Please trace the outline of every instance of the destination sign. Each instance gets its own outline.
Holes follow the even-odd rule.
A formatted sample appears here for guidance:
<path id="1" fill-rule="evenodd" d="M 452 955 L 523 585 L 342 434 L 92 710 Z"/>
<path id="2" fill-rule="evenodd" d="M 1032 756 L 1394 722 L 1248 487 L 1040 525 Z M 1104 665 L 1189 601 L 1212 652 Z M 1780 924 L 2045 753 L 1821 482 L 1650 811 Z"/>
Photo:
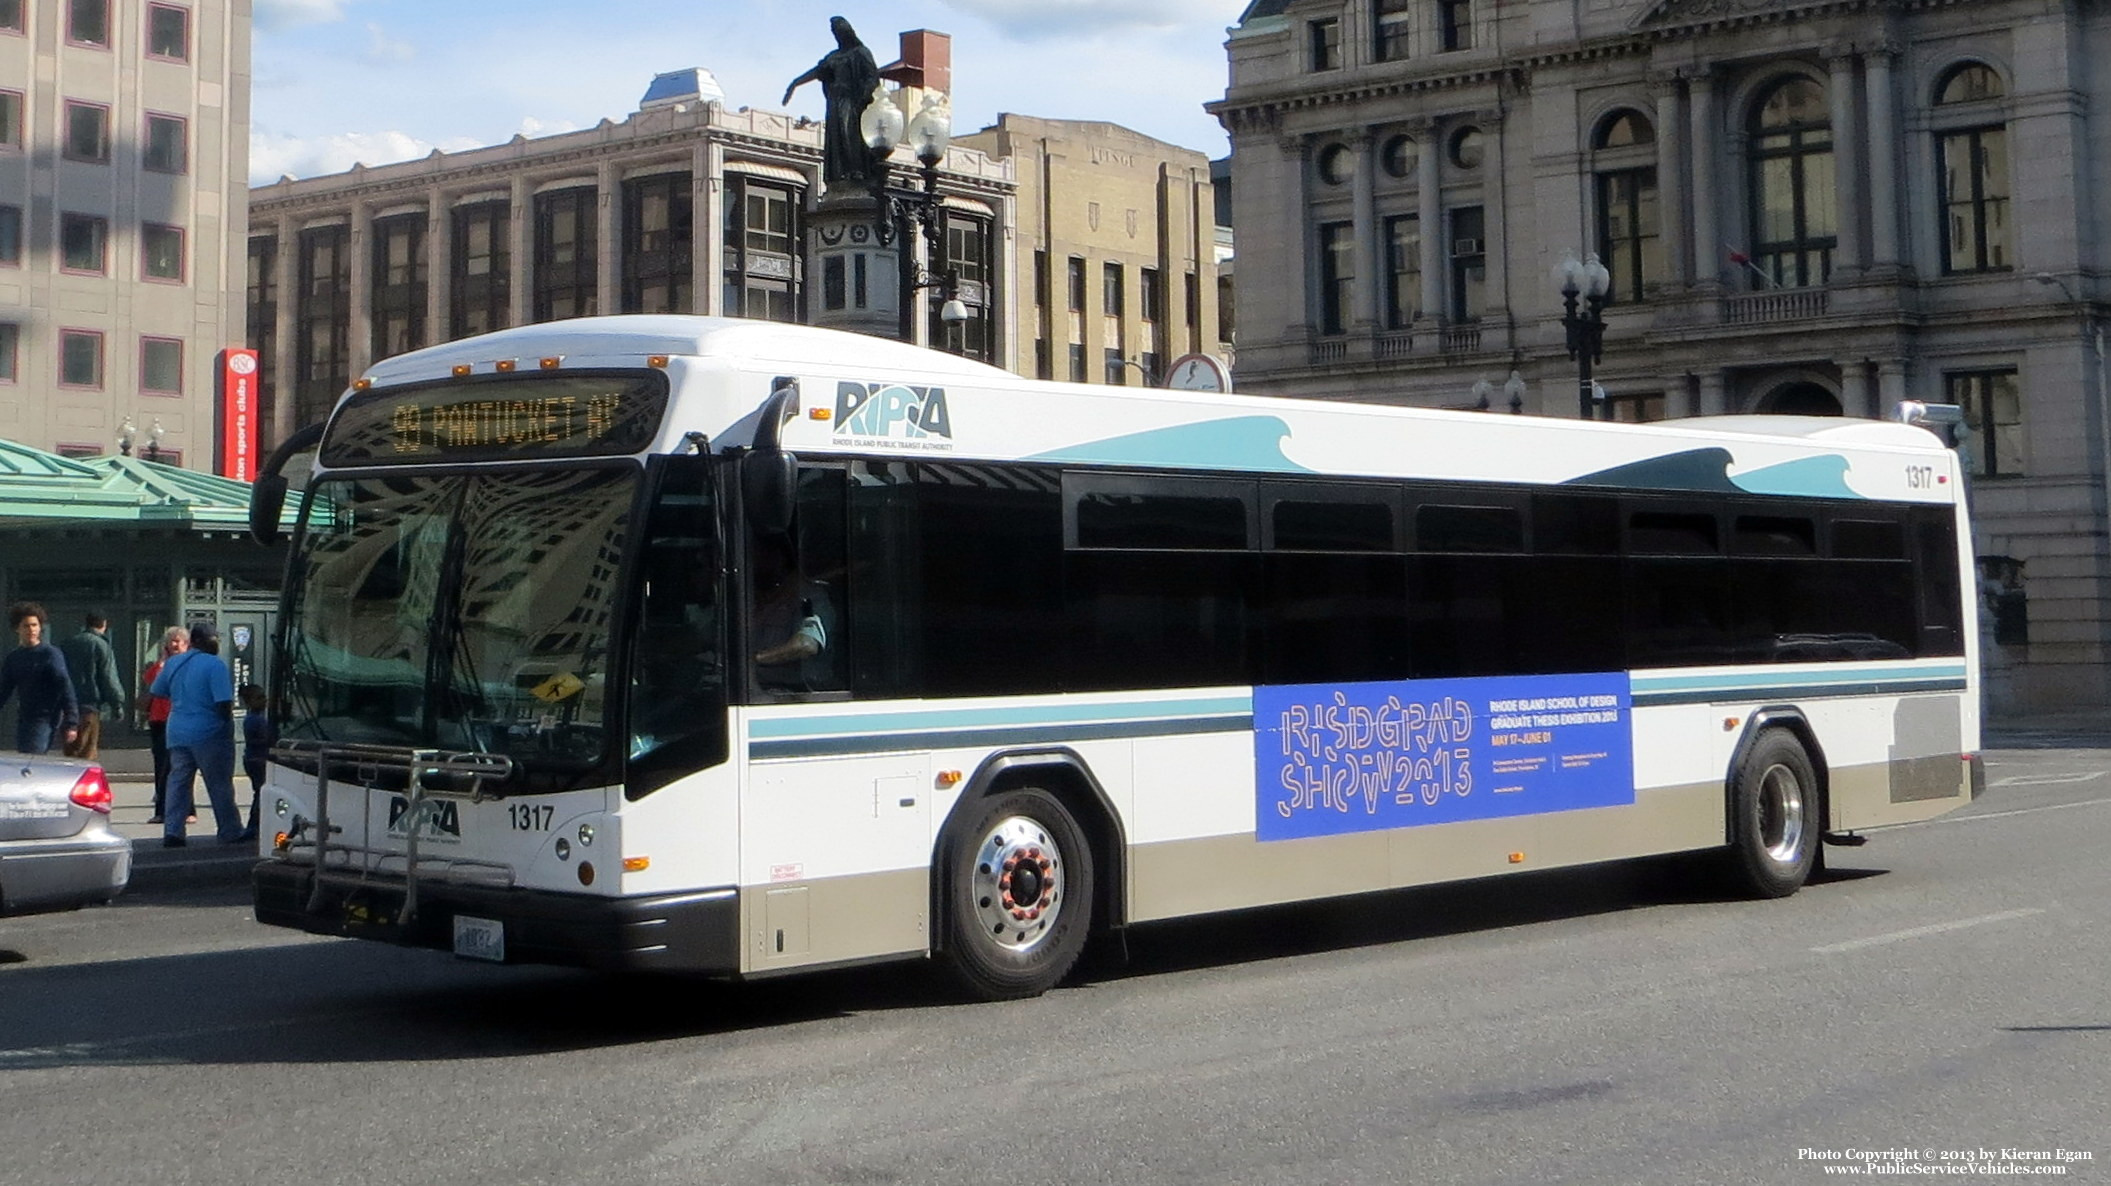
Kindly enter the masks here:
<path id="1" fill-rule="evenodd" d="M 374 390 L 356 395 L 342 406 L 329 426 L 320 453 L 327 465 L 426 463 L 453 460 L 477 461 L 529 457 L 554 458 L 632 454 L 647 447 L 657 433 L 666 405 L 666 382 L 658 372 L 511 375 L 493 379 Z"/>

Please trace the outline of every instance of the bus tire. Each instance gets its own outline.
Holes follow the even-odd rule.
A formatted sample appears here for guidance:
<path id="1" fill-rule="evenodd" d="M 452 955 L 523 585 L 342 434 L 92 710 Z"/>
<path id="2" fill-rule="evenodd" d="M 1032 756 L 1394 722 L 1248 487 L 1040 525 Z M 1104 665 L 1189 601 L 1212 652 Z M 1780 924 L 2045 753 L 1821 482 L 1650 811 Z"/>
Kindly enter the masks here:
<path id="1" fill-rule="evenodd" d="M 1778 898 L 1792 895 L 1805 883 L 1815 866 L 1822 827 L 1822 809 L 1814 766 L 1801 742 L 1789 730 L 1775 728 L 1761 732 L 1735 774 L 1730 797 L 1730 844 L 1722 866 L 1734 888 L 1760 898 Z"/>
<path id="2" fill-rule="evenodd" d="M 1022 788 L 989 796 L 966 811 L 946 848 L 946 882 L 942 905 L 943 953 L 953 972 L 971 993 L 988 1001 L 1038 996 L 1059 983 L 1081 956 L 1092 921 L 1094 884 L 1092 855 L 1081 827 L 1056 796 L 1037 788 Z"/>

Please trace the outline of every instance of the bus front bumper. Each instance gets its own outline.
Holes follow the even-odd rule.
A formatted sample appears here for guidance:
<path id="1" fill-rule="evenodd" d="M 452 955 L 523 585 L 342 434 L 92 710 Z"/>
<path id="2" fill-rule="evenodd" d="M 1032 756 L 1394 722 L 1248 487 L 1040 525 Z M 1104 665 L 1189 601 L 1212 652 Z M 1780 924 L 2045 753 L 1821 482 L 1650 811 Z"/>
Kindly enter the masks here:
<path id="1" fill-rule="evenodd" d="M 379 877 L 355 884 L 326 880 L 317 901 L 314 867 L 283 861 L 265 861 L 253 873 L 255 916 L 259 922 L 315 933 L 377 940 L 409 946 L 456 950 L 456 917 L 494 921 L 504 926 L 504 962 L 551 964 L 623 971 L 674 971 L 711 974 L 736 974 L 739 960 L 739 901 L 732 888 L 640 897 L 616 898 L 521 889 L 494 889 L 420 880 L 415 917 L 401 919 L 405 890 L 402 879 Z"/>

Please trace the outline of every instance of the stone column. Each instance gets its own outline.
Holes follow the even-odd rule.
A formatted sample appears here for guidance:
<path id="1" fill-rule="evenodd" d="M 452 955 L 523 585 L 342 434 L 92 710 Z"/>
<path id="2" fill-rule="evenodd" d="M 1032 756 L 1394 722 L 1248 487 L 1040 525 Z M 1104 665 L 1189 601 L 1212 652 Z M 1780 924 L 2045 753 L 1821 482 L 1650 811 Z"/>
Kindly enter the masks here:
<path id="1" fill-rule="evenodd" d="M 1898 152 L 1895 129 L 1895 103 L 1891 68 L 1897 50 L 1887 44 L 1869 50 L 1864 57 L 1867 94 L 1867 153 L 1869 164 L 1871 223 L 1870 251 L 1872 268 L 1883 270 L 1896 269 L 1900 262 L 1899 207 L 1896 175 Z"/>
<path id="2" fill-rule="evenodd" d="M 1373 133 L 1365 127 L 1356 132 L 1348 141 L 1354 154 L 1353 234 L 1357 249 L 1352 301 L 1352 324 L 1355 335 L 1367 338 L 1374 330 L 1378 320 L 1377 283 L 1382 265 L 1384 245 L 1376 223 L 1374 187 L 1376 166 Z"/>
<path id="3" fill-rule="evenodd" d="M 349 306 L 347 323 L 348 345 L 348 382 L 363 373 L 374 360 L 372 306 L 373 215 L 371 205 L 355 200 L 350 213 L 348 239 L 349 265 L 348 270 Z"/>
<path id="4" fill-rule="evenodd" d="M 297 289 L 300 245 L 298 222 L 290 216 L 280 216 L 274 229 L 278 245 L 274 260 L 274 281 L 277 294 L 274 330 L 277 357 L 261 360 L 270 378 L 272 401 L 268 423 L 264 426 L 270 434 L 266 439 L 276 443 L 303 426 L 296 397 L 297 311 L 300 295 Z"/>
<path id="5" fill-rule="evenodd" d="M 1907 362 L 1904 358 L 1882 359 L 1877 364 L 1878 381 L 1876 414 L 1883 419 L 1895 419 L 1899 405 L 1907 399 Z"/>
<path id="6" fill-rule="evenodd" d="M 1310 139 L 1302 135 L 1291 135 L 1278 140 L 1280 167 L 1289 172 L 1289 211 L 1295 222 L 1291 237 L 1291 268 L 1279 279 L 1289 287 L 1284 304 L 1291 317 L 1285 328 L 1285 337 L 1303 343 L 1311 339 L 1317 319 L 1312 302 L 1313 278 L 1319 263 L 1316 235 L 1310 204 L 1312 159 Z M 1094 373 L 1098 346 L 1092 328 L 1096 321 L 1087 315 L 1087 374 Z M 1088 295 L 1098 282 L 1098 276 L 1088 274 Z"/>
<path id="7" fill-rule="evenodd" d="M 1862 208 L 1861 180 L 1866 159 L 1860 151 L 1859 139 L 1855 134 L 1854 57 L 1851 51 L 1842 49 L 1830 52 L 1827 57 L 1836 197 L 1836 247 L 1833 254 L 1833 272 L 1850 278 L 1862 269 L 1860 225 Z"/>
<path id="8" fill-rule="evenodd" d="M 1693 236 L 1693 279 L 1695 284 L 1709 290 L 1720 290 L 1724 250 L 1718 232 L 1719 212 L 1714 173 L 1717 138 L 1714 82 L 1708 66 L 1703 66 L 1690 80 L 1689 126 L 1688 141 L 1692 178 Z"/>
<path id="9" fill-rule="evenodd" d="M 1417 186 L 1422 319 L 1443 321 L 1444 259 L 1443 249 L 1446 239 L 1442 225 L 1440 158 L 1442 150 L 1438 124 L 1434 121 L 1425 121 L 1411 131 L 1418 144 Z"/>
<path id="10" fill-rule="evenodd" d="M 696 312 L 724 316 L 724 281 L 725 257 L 724 228 L 725 180 L 725 151 L 723 143 L 712 140 L 699 154 L 698 175 L 701 181 L 695 204 L 696 224 Z M 809 280 L 818 273 L 809 259 Z"/>
<path id="11" fill-rule="evenodd" d="M 428 191 L 427 260 L 428 293 L 425 341 L 430 345 L 451 340 L 452 234 L 452 209 L 445 191 L 435 187 Z"/>
<path id="12" fill-rule="evenodd" d="M 532 253 L 533 197 L 526 176 L 516 176 L 511 183 L 508 254 L 509 264 L 507 278 L 509 301 L 509 326 L 523 326 L 533 322 L 532 290 L 535 279 L 535 271 Z"/>
<path id="13" fill-rule="evenodd" d="M 1858 359 L 1840 362 L 1841 376 L 1841 403 L 1844 414 L 1851 417 L 1875 416 L 1880 412 L 1872 401 L 1866 361 Z"/>
<path id="14" fill-rule="evenodd" d="M 618 282 L 622 251 L 618 220 L 621 199 L 619 175 L 614 163 L 603 160 L 597 169 L 596 256 L 597 265 L 596 292 L 596 311 L 603 315 L 622 312 Z"/>
<path id="15" fill-rule="evenodd" d="M 1500 310 L 1503 324 L 1511 324 L 1507 286 L 1510 258 L 1508 249 L 1506 180 L 1509 176 L 1505 159 L 1504 117 L 1500 110 L 1482 110 L 1475 118 L 1483 133 L 1485 149 L 1483 202 L 1485 269 L 1485 297 L 1484 322 L 1496 321 Z"/>
<path id="16" fill-rule="evenodd" d="M 1677 134 L 1680 125 L 1679 84 L 1676 76 L 1662 75 L 1651 79 L 1655 100 L 1658 191 L 1659 237 L 1665 255 L 1665 283 L 1674 290 L 1686 287 L 1691 274 L 1688 268 L 1688 235 L 1685 216 L 1689 177 L 1683 167 L 1682 138 Z"/>
<path id="17" fill-rule="evenodd" d="M 1721 369 L 1712 367 L 1701 370 L 1697 375 L 1698 389 L 1698 414 L 1706 416 L 1723 414 L 1727 411 L 1725 392 L 1725 378 Z"/>

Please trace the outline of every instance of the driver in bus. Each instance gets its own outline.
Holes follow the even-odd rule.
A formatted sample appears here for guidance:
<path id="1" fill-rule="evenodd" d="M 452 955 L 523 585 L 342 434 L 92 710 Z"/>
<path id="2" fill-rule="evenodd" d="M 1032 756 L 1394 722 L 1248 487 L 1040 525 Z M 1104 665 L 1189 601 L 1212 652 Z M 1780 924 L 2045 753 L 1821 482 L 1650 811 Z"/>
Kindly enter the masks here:
<path id="1" fill-rule="evenodd" d="M 754 568 L 755 637 L 761 645 L 754 655 L 762 684 L 783 689 L 815 690 L 831 686 L 828 620 L 832 613 L 824 586 L 801 575 L 790 539 L 780 535 L 757 540 Z"/>

